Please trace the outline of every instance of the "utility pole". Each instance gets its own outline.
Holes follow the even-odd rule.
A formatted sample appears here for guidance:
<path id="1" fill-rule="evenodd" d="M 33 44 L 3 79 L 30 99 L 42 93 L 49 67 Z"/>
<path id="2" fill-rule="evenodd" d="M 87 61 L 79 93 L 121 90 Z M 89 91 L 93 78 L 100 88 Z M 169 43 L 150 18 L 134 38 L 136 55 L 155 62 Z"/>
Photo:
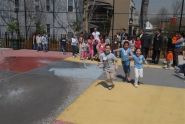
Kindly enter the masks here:
<path id="1" fill-rule="evenodd" d="M 112 18 L 112 43 L 113 45 L 114 35 L 114 22 L 115 10 L 115 0 L 113 0 L 113 5 Z"/>
<path id="2" fill-rule="evenodd" d="M 142 0 L 141 8 L 140 17 L 140 28 L 143 29 L 144 29 L 145 26 L 144 25 L 146 22 L 147 18 L 147 14 L 149 2 L 149 0 Z"/>
<path id="3" fill-rule="evenodd" d="M 55 38 L 55 0 L 53 0 L 53 41 Z"/>
<path id="4" fill-rule="evenodd" d="M 26 0 L 24 0 L 24 10 L 25 22 L 25 39 L 27 40 L 28 35 L 27 26 L 27 11 Z"/>
<path id="5" fill-rule="evenodd" d="M 83 0 L 83 14 L 84 12 L 83 17 L 84 15 L 83 20 L 83 26 L 84 30 L 83 28 L 84 33 L 88 32 L 88 12 L 89 0 Z"/>
<path id="6" fill-rule="evenodd" d="M 132 27 L 133 23 L 133 13 L 134 7 L 133 6 L 130 8 L 131 14 L 129 21 L 129 37 L 130 39 L 133 34 L 133 30 L 132 29 L 133 25 Z"/>
<path id="7" fill-rule="evenodd" d="M 17 32 L 17 38 L 20 39 L 20 34 L 19 21 L 19 0 L 16 0 L 15 3 L 15 9 L 16 17 L 17 29 L 16 34 Z"/>
<path id="8" fill-rule="evenodd" d="M 182 20 L 183 13 L 184 5 L 184 0 L 182 0 L 181 15 L 180 18 L 179 28 L 179 32 L 181 32 Z"/>

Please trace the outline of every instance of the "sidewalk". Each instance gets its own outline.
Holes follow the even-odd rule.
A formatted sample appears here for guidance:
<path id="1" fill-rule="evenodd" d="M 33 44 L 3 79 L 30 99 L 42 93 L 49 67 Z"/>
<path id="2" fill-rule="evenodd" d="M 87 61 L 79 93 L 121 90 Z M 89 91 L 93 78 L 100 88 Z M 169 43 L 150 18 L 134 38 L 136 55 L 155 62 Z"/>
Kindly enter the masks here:
<path id="1" fill-rule="evenodd" d="M 129 84 L 124 84 L 120 82 L 116 82 L 115 88 L 110 91 L 103 87 L 100 80 L 98 80 L 84 93 L 74 102 L 67 108 L 66 108 L 64 112 L 59 115 L 56 120 L 53 124 L 184 124 L 185 120 L 185 93 L 184 89 L 173 88 L 156 86 L 144 85 L 139 86 L 139 88 L 135 88 Z"/>

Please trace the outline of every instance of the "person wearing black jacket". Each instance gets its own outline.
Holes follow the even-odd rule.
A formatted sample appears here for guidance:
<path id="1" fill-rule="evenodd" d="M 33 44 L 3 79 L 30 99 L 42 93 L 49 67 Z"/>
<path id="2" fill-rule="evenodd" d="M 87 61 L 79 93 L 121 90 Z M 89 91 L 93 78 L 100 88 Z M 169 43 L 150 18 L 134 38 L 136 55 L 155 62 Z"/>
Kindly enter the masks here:
<path id="1" fill-rule="evenodd" d="M 163 38 L 161 34 L 161 30 L 158 30 L 156 33 L 156 34 L 153 41 L 153 52 L 152 59 L 152 63 L 157 64 L 159 63 L 160 56 L 160 52 L 162 47 Z"/>
<path id="2" fill-rule="evenodd" d="M 150 46 L 151 46 L 152 38 L 153 37 L 149 34 L 145 33 L 142 31 L 141 32 L 140 36 L 139 36 L 141 41 L 141 45 L 142 49 L 141 48 L 142 52 L 142 53 L 146 60 L 148 55 L 148 54 Z"/>
<path id="3" fill-rule="evenodd" d="M 66 52 L 65 54 L 66 50 L 66 45 L 67 43 L 66 34 L 62 34 L 61 36 L 60 43 L 60 50 L 65 56 Z"/>

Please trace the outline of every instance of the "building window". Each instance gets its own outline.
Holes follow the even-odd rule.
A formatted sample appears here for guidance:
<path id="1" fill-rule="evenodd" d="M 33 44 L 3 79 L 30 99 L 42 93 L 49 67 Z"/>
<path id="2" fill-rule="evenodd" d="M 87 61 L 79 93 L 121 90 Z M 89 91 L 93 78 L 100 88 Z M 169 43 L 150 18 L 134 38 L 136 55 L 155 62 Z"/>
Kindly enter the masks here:
<path id="1" fill-rule="evenodd" d="M 50 11 L 50 0 L 46 0 L 46 11 Z"/>
<path id="2" fill-rule="evenodd" d="M 73 10 L 74 0 L 68 0 L 68 12 L 73 12 Z"/>
<path id="3" fill-rule="evenodd" d="M 47 33 L 49 37 L 50 35 L 50 24 L 46 24 L 47 29 Z"/>
<path id="4" fill-rule="evenodd" d="M 15 0 L 15 11 L 19 11 L 19 0 Z"/>
<path id="5" fill-rule="evenodd" d="M 36 4 L 35 9 L 36 12 L 39 11 L 39 5 L 37 5 Z"/>
<path id="6" fill-rule="evenodd" d="M 15 7 L 19 7 L 19 0 L 15 0 Z"/>
<path id="7" fill-rule="evenodd" d="M 1 40 L 1 34 L 2 36 L 1 32 L 1 28 L 0 31 L 0 38 Z M 2 41 L 0 41 L 0 42 L 1 42 Z"/>
<path id="8" fill-rule="evenodd" d="M 67 34 L 67 38 L 70 39 L 72 38 L 74 34 L 72 32 L 68 32 Z"/>

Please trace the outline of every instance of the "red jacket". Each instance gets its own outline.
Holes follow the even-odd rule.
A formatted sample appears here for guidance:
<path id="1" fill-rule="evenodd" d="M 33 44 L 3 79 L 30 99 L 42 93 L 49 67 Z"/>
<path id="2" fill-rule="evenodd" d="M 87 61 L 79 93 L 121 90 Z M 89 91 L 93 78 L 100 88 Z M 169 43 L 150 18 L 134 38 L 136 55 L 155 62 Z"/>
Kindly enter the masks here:
<path id="1" fill-rule="evenodd" d="M 141 48 L 141 41 L 140 40 L 136 40 L 135 43 L 135 47 L 136 49 Z"/>

